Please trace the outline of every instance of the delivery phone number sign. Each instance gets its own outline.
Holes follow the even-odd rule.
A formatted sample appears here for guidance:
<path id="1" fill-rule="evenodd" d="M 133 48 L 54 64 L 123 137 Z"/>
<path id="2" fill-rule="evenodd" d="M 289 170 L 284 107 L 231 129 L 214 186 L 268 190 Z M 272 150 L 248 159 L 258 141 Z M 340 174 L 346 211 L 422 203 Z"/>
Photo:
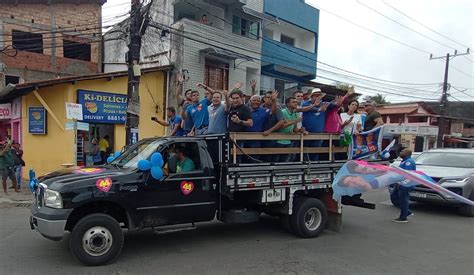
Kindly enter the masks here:
<path id="1" fill-rule="evenodd" d="M 126 120 L 127 104 L 127 95 L 83 90 L 78 90 L 77 93 L 78 99 L 78 103 L 82 105 L 83 117 L 82 121 L 96 123 L 124 124 Z"/>

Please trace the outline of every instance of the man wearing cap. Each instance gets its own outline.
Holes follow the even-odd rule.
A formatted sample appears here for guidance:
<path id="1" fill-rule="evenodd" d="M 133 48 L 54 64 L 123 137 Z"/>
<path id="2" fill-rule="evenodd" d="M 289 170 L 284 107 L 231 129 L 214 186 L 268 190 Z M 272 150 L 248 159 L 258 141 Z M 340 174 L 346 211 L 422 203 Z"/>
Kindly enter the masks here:
<path id="1" fill-rule="evenodd" d="M 364 103 L 365 109 L 367 113 L 364 126 L 364 131 L 369 131 L 373 129 L 383 125 L 384 123 L 380 114 L 376 110 L 376 103 L 373 101 L 368 101 Z"/>

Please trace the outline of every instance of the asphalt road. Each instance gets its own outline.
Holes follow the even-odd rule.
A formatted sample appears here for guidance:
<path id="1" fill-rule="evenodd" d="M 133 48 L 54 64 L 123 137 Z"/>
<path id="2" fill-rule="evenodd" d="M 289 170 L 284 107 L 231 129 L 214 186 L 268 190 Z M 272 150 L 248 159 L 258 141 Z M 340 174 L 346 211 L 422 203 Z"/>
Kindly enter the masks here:
<path id="1" fill-rule="evenodd" d="M 344 207 L 343 232 L 339 233 L 325 231 L 320 237 L 313 239 L 300 239 L 289 234 L 280 227 L 278 220 L 267 218 L 256 224 L 240 225 L 227 225 L 216 222 L 202 224 L 196 230 L 157 235 L 150 230 L 127 235 L 123 251 L 118 261 L 108 266 L 96 267 L 84 267 L 71 256 L 64 242 L 52 242 L 31 231 L 28 224 L 29 209 L 23 208 L 0 209 L 0 274 L 272 274 L 474 274 L 474 218 L 461 217 L 449 209 L 416 204 L 411 207 L 415 213 L 408 224 L 393 224 L 390 219 L 398 216 L 398 210 L 387 204 L 388 196 L 385 191 L 377 191 L 365 196 L 378 204 L 375 211 L 349 207 Z"/>

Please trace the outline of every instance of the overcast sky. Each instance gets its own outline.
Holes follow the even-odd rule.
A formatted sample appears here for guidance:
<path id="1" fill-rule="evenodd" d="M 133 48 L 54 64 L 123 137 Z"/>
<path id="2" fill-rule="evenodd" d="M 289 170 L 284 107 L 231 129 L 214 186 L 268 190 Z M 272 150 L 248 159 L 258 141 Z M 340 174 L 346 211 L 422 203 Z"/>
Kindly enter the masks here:
<path id="1" fill-rule="evenodd" d="M 423 27 L 402 15 L 387 5 L 381 0 L 306 0 L 307 3 L 320 8 L 318 61 L 326 63 L 345 70 L 380 79 L 408 83 L 439 83 L 443 81 L 445 64 L 443 60 L 430 60 L 428 52 L 438 57 L 455 51 L 447 46 L 458 49 L 458 52 L 466 52 L 465 48 Z M 438 0 L 384 0 L 385 2 L 434 30 L 461 44 L 472 48 L 474 44 L 473 30 L 474 24 L 473 12 L 474 0 L 454 0 L 450 1 Z M 343 77 L 350 74 L 318 63 L 318 75 L 356 85 L 356 91 L 370 95 L 378 93 L 362 87 L 369 87 L 380 90 L 391 102 L 423 100 L 415 97 L 439 99 L 441 86 L 412 86 L 390 83 L 391 86 L 360 80 L 361 76 L 351 75 L 359 79 Z M 450 100 L 474 101 L 474 54 L 465 57 L 461 56 L 451 59 L 449 74 L 449 81 L 452 86 L 465 90 L 463 94 L 452 88 L 449 92 L 452 96 Z M 129 9 L 130 0 L 109 0 L 103 7 L 104 25 L 110 25 L 115 16 L 125 14 Z M 418 49 L 412 49 L 372 33 L 331 14 L 331 12 L 357 24 Z M 371 10 L 364 5 L 376 10 L 386 16 L 428 37 L 424 37 L 395 23 Z M 330 79 L 316 78 L 319 83 L 334 83 Z M 402 96 L 395 96 L 388 93 L 402 94 Z M 344 74 L 338 76 L 334 72 Z M 439 42 L 433 42 L 430 38 Z"/>

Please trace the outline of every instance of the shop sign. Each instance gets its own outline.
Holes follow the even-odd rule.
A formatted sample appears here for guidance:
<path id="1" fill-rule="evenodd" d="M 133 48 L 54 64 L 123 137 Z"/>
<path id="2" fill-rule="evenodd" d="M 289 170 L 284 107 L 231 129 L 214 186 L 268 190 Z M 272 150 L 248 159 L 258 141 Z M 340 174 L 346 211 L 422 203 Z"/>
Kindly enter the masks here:
<path id="1" fill-rule="evenodd" d="M 83 113 L 82 106 L 83 105 L 74 103 L 66 102 L 66 115 L 67 119 L 78 120 L 83 120 Z"/>
<path id="2" fill-rule="evenodd" d="M 29 107 L 28 112 L 29 133 L 32 134 L 46 134 L 47 124 L 47 120 L 46 111 L 44 107 Z"/>
<path id="3" fill-rule="evenodd" d="M 127 104 L 127 95 L 82 90 L 77 90 L 78 98 L 78 102 L 82 105 L 83 115 L 83 121 L 94 123 L 101 123 L 124 124 L 126 120 Z"/>
<path id="4" fill-rule="evenodd" d="M 11 111 L 11 103 L 6 103 L 4 104 L 0 104 L 0 119 L 11 119 L 12 112 Z"/>

